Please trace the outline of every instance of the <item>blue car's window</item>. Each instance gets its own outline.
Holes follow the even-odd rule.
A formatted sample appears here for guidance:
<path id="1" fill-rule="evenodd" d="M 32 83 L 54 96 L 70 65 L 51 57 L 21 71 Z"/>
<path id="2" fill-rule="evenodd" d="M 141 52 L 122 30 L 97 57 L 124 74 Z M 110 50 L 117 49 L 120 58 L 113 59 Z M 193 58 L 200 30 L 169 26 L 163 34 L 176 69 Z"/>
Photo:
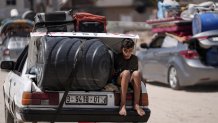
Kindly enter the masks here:
<path id="1" fill-rule="evenodd" d="M 161 47 L 163 48 L 167 48 L 176 47 L 178 45 L 178 41 L 175 39 L 171 37 L 167 36 L 167 38 L 166 36 L 163 42 Z"/>
<path id="2" fill-rule="evenodd" d="M 164 36 L 159 36 L 161 37 L 158 37 L 151 42 L 149 47 L 152 48 L 161 48 L 161 46 L 163 42 Z"/>

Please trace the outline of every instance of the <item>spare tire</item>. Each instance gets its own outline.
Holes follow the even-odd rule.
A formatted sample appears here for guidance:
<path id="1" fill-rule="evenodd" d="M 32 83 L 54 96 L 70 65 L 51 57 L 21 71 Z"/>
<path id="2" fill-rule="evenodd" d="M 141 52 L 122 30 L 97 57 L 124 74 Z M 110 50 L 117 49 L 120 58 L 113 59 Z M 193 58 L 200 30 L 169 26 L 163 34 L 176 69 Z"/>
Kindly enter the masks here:
<path id="1" fill-rule="evenodd" d="M 105 86 L 111 72 L 112 64 L 111 57 L 106 46 L 98 39 L 86 40 L 85 39 L 62 37 L 52 37 L 44 36 L 39 41 L 40 46 L 37 51 L 38 52 L 38 56 L 36 65 L 38 70 L 37 77 L 37 83 L 40 88 L 44 90 L 66 90 L 68 87 L 68 82 L 70 81 L 73 83 L 69 90 L 87 90 L 85 91 L 93 90 L 97 90 L 101 89 Z M 75 64 L 76 68 L 73 68 Z"/>

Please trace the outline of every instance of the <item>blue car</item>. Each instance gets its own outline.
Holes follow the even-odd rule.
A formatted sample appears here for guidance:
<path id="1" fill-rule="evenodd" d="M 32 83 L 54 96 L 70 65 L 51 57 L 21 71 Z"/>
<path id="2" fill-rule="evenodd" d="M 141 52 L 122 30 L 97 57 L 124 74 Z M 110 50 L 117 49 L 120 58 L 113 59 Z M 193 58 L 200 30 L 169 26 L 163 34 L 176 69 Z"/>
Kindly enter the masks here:
<path id="1" fill-rule="evenodd" d="M 197 34 L 190 39 L 183 42 L 180 41 L 176 38 L 172 36 L 165 34 L 159 34 L 154 37 L 149 45 L 142 43 L 139 49 L 136 53 L 139 59 L 140 70 L 142 73 L 143 78 L 148 80 L 161 82 L 169 85 L 173 89 L 181 89 L 181 87 L 186 86 L 201 84 L 218 83 L 218 30 L 213 30 L 215 31 L 210 31 Z"/>

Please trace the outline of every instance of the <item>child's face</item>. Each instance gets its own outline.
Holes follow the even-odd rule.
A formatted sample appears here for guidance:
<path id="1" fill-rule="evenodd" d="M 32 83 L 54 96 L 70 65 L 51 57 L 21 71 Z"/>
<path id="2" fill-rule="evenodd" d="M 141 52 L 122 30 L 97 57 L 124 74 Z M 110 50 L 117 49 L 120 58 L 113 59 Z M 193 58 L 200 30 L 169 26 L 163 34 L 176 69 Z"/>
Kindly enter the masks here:
<path id="1" fill-rule="evenodd" d="M 122 52 L 125 59 L 129 59 L 131 56 L 133 52 L 133 48 L 122 48 Z"/>

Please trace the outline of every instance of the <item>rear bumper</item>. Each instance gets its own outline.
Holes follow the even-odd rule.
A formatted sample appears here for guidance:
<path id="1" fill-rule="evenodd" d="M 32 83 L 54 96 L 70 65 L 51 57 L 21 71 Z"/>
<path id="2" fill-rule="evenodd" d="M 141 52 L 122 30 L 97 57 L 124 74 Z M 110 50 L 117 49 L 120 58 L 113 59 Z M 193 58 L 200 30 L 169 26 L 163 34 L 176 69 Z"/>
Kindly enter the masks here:
<path id="1" fill-rule="evenodd" d="M 217 74 L 218 72 L 218 68 L 205 66 L 203 65 L 200 66 L 200 65 L 193 66 L 191 63 L 191 65 L 186 63 L 185 65 L 184 63 L 182 67 L 180 67 L 181 72 L 180 70 L 179 72 L 180 84 L 185 86 L 186 85 L 204 84 L 214 83 L 218 83 L 218 78 Z"/>
<path id="2" fill-rule="evenodd" d="M 148 108 L 144 109 L 144 110 L 146 114 L 143 116 L 142 117 L 137 115 L 137 114 L 134 110 L 130 109 L 128 110 L 127 108 L 127 116 L 119 116 L 118 111 L 119 113 L 118 109 L 90 109 L 80 109 L 69 109 L 63 108 L 57 116 L 56 113 L 56 109 L 52 108 L 23 108 L 18 112 L 20 112 L 22 120 L 25 121 L 51 121 L 55 119 L 56 122 L 101 122 L 147 122 L 150 116 L 150 111 Z"/>

